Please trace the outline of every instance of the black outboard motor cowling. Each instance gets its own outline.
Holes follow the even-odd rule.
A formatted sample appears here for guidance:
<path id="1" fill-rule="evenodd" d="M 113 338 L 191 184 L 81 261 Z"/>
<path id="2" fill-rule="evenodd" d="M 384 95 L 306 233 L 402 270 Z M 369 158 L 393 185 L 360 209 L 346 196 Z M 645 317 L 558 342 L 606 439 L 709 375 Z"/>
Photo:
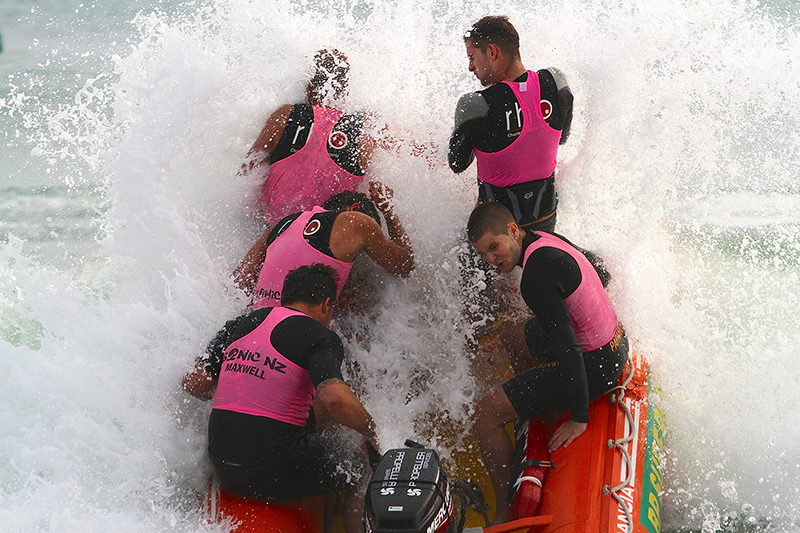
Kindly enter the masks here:
<path id="1" fill-rule="evenodd" d="M 446 475 L 434 450 L 423 448 L 390 449 L 373 470 L 373 475 L 367 491 L 365 503 L 365 533 L 456 533 L 455 505 L 448 484 Z"/>

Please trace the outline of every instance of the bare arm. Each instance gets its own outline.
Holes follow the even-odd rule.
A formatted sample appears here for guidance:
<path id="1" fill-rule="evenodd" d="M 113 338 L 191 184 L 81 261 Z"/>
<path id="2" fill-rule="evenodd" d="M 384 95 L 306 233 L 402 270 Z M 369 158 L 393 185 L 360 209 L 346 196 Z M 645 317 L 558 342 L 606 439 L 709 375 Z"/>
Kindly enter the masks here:
<path id="1" fill-rule="evenodd" d="M 378 148 L 378 143 L 374 137 L 368 134 L 364 133 L 359 137 L 358 152 L 358 162 L 360 168 L 366 171 L 372 163 L 375 150 Z"/>
<path id="2" fill-rule="evenodd" d="M 372 181 L 369 186 L 370 197 L 384 215 L 387 223 L 388 240 L 384 235 L 376 223 L 367 229 L 364 236 L 364 251 L 378 264 L 394 275 L 408 277 L 414 269 L 414 253 L 408 236 L 395 213 L 392 202 L 393 192 L 390 188 L 378 182 Z"/>
<path id="3" fill-rule="evenodd" d="M 270 154 L 275 148 L 283 133 L 287 120 L 294 105 L 288 104 L 281 107 L 270 115 L 261 131 L 247 154 L 248 161 L 243 166 L 243 170 L 251 170 L 259 162 L 253 156 L 257 154 Z"/>
<path id="4" fill-rule="evenodd" d="M 371 259 L 393 275 L 408 277 L 414 268 L 414 254 L 406 234 L 390 205 L 383 205 L 382 211 L 386 212 L 387 225 L 389 229 L 389 238 L 382 232 L 378 222 L 368 215 L 358 211 L 347 211 L 340 214 L 336 220 L 331 234 L 330 247 L 333 254 L 337 259 L 348 262 L 353 262 L 360 251 L 364 250 Z"/>
<path id="5" fill-rule="evenodd" d="M 251 291 L 256 284 L 265 260 L 267 248 L 267 242 L 270 234 L 274 226 L 270 226 L 263 234 L 251 249 L 247 253 L 242 261 L 233 273 L 234 283 L 240 289 L 246 291 Z"/>
<path id="6" fill-rule="evenodd" d="M 197 398 L 204 401 L 212 400 L 217 381 L 207 372 L 203 366 L 198 364 L 188 373 L 184 377 L 182 381 L 181 388 L 188 393 Z"/>
<path id="7" fill-rule="evenodd" d="M 399 243 L 385 237 L 375 222 L 374 228 L 370 228 L 366 235 L 365 244 L 363 248 L 369 257 L 373 259 L 376 263 L 395 276 L 404 277 L 409 277 L 414 268 L 414 254 L 412 248 L 408 245 Z"/>
<path id="8" fill-rule="evenodd" d="M 337 378 L 331 378 L 320 383 L 317 388 L 317 398 L 336 421 L 343 425 L 356 431 L 371 441 L 377 450 L 377 440 L 374 421 L 363 405 L 348 386 L 341 380 Z"/>

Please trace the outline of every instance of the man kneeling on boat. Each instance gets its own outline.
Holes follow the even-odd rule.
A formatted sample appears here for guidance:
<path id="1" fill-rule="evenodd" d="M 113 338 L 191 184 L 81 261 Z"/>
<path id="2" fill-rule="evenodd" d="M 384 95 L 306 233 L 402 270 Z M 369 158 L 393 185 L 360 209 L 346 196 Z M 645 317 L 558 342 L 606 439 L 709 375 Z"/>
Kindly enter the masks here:
<path id="1" fill-rule="evenodd" d="M 282 307 L 268 307 L 257 309 L 228 322 L 212 341 L 193 369 L 183 380 L 183 389 L 202 400 L 215 398 L 209 422 L 209 456 L 220 484 L 231 493 L 263 501 L 298 499 L 346 489 L 344 521 L 348 533 L 362 532 L 363 496 L 366 477 L 366 455 L 347 435 L 312 433 L 316 415 L 327 413 L 342 425 L 358 432 L 377 449 L 374 420 L 345 382 L 342 375 L 343 345 L 338 335 L 329 329 L 337 288 L 337 274 L 330 266 L 315 264 L 296 268 L 287 275 L 282 288 Z"/>
<path id="2" fill-rule="evenodd" d="M 391 274 L 407 278 L 414 268 L 414 253 L 408 237 L 395 212 L 392 201 L 393 191 L 381 183 L 371 181 L 369 189 L 372 200 L 364 194 L 348 191 L 334 195 L 326 201 L 322 207 L 315 207 L 308 211 L 288 215 L 267 229 L 234 272 L 234 281 L 240 289 L 254 292 L 253 306 L 257 308 L 280 305 L 282 284 L 287 272 L 299 266 L 315 263 L 323 263 L 335 269 L 339 276 L 337 297 L 341 309 L 343 301 L 347 300 L 346 308 L 358 307 L 356 301 L 370 291 L 355 288 L 352 282 L 348 291 L 344 288 L 356 259 L 363 252 L 373 261 Z M 379 210 L 383 213 L 387 224 L 388 237 L 381 231 Z"/>
<path id="3" fill-rule="evenodd" d="M 475 430 L 498 502 L 508 493 L 513 444 L 505 428 L 506 423 L 533 417 L 545 417 L 570 409 L 571 418 L 553 433 L 548 443 L 549 452 L 568 445 L 586 431 L 589 402 L 601 396 L 616 385 L 628 356 L 628 342 L 596 271 L 581 252 L 564 238 L 555 234 L 521 229 L 507 208 L 497 202 L 478 204 L 468 222 L 467 235 L 471 244 L 484 260 L 508 275 L 518 266 L 522 268 L 520 289 L 523 299 L 535 316 L 525 326 L 525 340 L 537 363 L 534 367 L 512 378 L 478 403 Z M 508 507 L 498 503 L 493 524 L 506 522 Z"/>

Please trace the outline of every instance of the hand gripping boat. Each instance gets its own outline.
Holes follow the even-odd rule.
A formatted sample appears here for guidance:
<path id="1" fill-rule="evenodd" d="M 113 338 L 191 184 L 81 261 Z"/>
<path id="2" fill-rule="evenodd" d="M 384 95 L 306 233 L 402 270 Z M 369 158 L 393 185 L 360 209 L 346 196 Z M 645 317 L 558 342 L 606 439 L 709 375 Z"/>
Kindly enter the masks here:
<path id="1" fill-rule="evenodd" d="M 462 529 L 480 519 L 487 524 L 481 490 L 472 482 L 447 478 L 435 451 L 411 443 L 412 448 L 389 450 L 375 467 L 365 501 L 365 527 L 367 533 L 476 533 L 483 529 L 487 533 L 661 533 L 661 460 L 663 449 L 663 414 L 654 400 L 658 398 L 649 380 L 649 366 L 644 358 L 633 352 L 617 388 L 591 404 L 587 431 L 567 447 L 547 455 L 549 423 L 534 419 L 517 425 L 517 461 L 513 473 L 509 522 L 487 528 L 473 527 Z M 325 498 L 311 498 L 295 504 L 260 503 L 233 496 L 213 482 L 205 503 L 210 522 L 230 520 L 237 533 L 342 533 L 341 524 L 325 525 Z M 464 518 L 467 507 L 483 515 Z"/>

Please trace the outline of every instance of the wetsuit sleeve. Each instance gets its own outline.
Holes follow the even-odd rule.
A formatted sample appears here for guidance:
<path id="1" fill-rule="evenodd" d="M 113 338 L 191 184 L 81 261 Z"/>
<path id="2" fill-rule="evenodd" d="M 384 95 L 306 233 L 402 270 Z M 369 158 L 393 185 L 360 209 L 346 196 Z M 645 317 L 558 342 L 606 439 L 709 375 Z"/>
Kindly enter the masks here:
<path id="1" fill-rule="evenodd" d="M 542 89 L 542 98 L 547 100 L 553 103 L 553 114 L 547 121 L 550 126 L 561 131 L 561 136 L 559 144 L 564 144 L 567 140 L 570 133 L 573 114 L 573 96 L 562 71 L 554 67 L 549 67 L 538 72 L 540 80 L 540 85 Z"/>
<path id="2" fill-rule="evenodd" d="M 314 113 L 311 105 L 303 103 L 293 105 L 284 127 L 283 133 L 277 143 L 275 149 L 269 154 L 269 163 L 273 164 L 295 153 L 306 144 L 313 126 L 314 120 Z"/>
<path id="3" fill-rule="evenodd" d="M 344 138 L 348 140 L 343 147 L 333 147 L 331 143 L 327 143 L 327 151 L 332 160 L 340 167 L 349 173 L 358 176 L 362 176 L 366 173 L 361 167 L 359 161 L 359 149 L 361 141 L 361 136 L 364 129 L 365 121 L 365 115 L 362 113 L 350 114 L 342 115 L 331 131 L 332 136 L 335 132 L 344 133 Z"/>
<path id="4" fill-rule="evenodd" d="M 294 316 L 283 321 L 274 328 L 270 338 L 273 347 L 282 355 L 297 365 L 309 371 L 310 376 L 315 386 L 327 379 L 335 378 L 342 379 L 341 366 L 344 352 L 341 340 L 337 334 L 318 322 L 306 316 Z"/>
<path id="5" fill-rule="evenodd" d="M 266 246 L 269 247 L 273 243 L 275 239 L 283 233 L 303 212 L 299 212 L 286 216 L 273 226 L 273 229 L 268 236 Z"/>
<path id="6" fill-rule="evenodd" d="M 315 387 L 325 380 L 335 378 L 344 381 L 341 369 L 343 358 L 343 347 L 340 339 L 335 333 L 328 331 L 329 334 L 319 339 L 311 348 L 309 356 L 309 372 Z"/>
<path id="7" fill-rule="evenodd" d="M 559 365 L 570 386 L 567 392 L 568 403 L 573 421 L 584 423 L 588 422 L 588 385 L 582 352 L 574 331 L 564 300 L 577 289 L 581 280 L 580 268 L 575 260 L 564 251 L 548 247 L 543 247 L 533 252 L 526 263 L 520 285 L 523 298 L 539 320 L 547 342 L 546 351 Z"/>
<path id="8" fill-rule="evenodd" d="M 204 354 L 197 358 L 198 365 L 202 365 L 205 370 L 214 378 L 218 378 L 221 370 L 222 360 L 225 347 L 229 344 L 228 340 L 229 334 L 226 323 L 226 328 L 221 329 L 209 344 Z"/>
<path id="9" fill-rule="evenodd" d="M 606 267 L 603 258 L 591 251 L 576 247 L 587 259 L 594 269 L 600 279 L 602 285 L 605 289 L 612 278 L 611 274 Z"/>
<path id="10" fill-rule="evenodd" d="M 474 140 L 481 129 L 487 117 L 489 108 L 487 102 L 480 93 L 469 93 L 461 96 L 457 104 L 455 114 L 455 125 L 449 144 L 448 163 L 453 172 L 460 173 L 467 169 L 475 158 L 473 148 Z"/>

